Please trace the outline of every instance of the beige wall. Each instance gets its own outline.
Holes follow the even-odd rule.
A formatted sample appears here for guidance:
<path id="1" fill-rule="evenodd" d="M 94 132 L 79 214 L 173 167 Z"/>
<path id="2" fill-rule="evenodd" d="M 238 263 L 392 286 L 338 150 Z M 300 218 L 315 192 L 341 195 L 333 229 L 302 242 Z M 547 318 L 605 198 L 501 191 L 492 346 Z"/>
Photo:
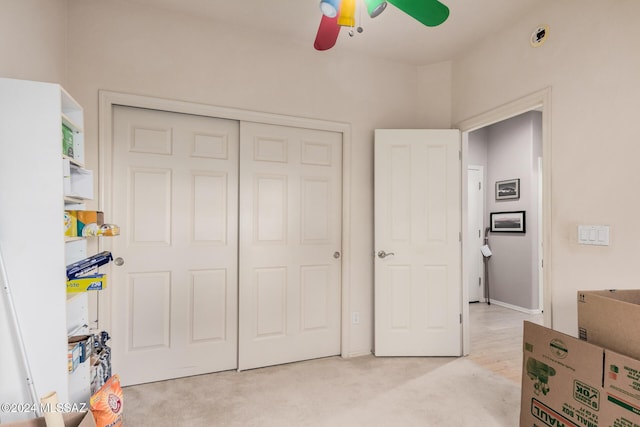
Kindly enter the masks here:
<path id="1" fill-rule="evenodd" d="M 442 128 L 447 129 L 451 127 L 451 105 L 452 99 L 451 95 L 452 87 L 452 62 L 446 61 L 418 68 L 418 80 L 417 93 L 420 94 L 417 105 L 417 109 L 420 127 L 431 129 L 435 129 Z"/>
<path id="2" fill-rule="evenodd" d="M 66 65 L 67 0 L 3 0 L 0 4 L 0 77 L 42 81 L 63 84 L 67 82 Z"/>
<path id="3" fill-rule="evenodd" d="M 640 109 L 640 52 L 635 45 L 640 36 L 636 19 L 640 14 L 640 3 L 635 0 L 584 0 L 542 1 L 536 10 L 449 62 L 418 68 L 348 55 L 338 49 L 321 53 L 289 39 L 272 39 L 270 43 L 250 31 L 224 27 L 196 17 L 146 9 L 120 1 L 76 0 L 64 0 L 4 0 L 0 17 L 0 76 L 60 82 L 86 107 L 88 166 L 97 171 L 97 92 L 102 89 L 351 123 L 352 127 L 351 206 L 353 264 L 350 310 L 361 312 L 362 324 L 352 327 L 350 353 L 366 352 L 371 348 L 373 295 L 372 138 L 374 128 L 430 127 L 444 128 L 545 87 L 552 87 L 552 224 L 551 259 L 545 263 L 551 269 L 554 326 L 562 331 L 576 334 L 575 294 L 578 289 L 621 288 L 635 287 L 636 242 L 640 234 L 636 223 L 637 209 L 635 160 L 640 153 L 633 124 Z M 608 248 L 576 245 L 577 224 L 610 224 L 611 244 Z M 532 49 L 528 43 L 530 32 L 541 23 L 550 24 L 550 38 L 542 48 Z"/>
<path id="4" fill-rule="evenodd" d="M 197 17 L 151 9 L 117 0 L 107 2 L 99 0 L 69 0 L 69 69 L 70 91 L 86 109 L 88 166 L 97 171 L 98 93 L 100 89 L 259 111 L 350 123 L 352 127 L 351 175 L 351 239 L 352 249 L 350 311 L 359 311 L 362 323 L 352 326 L 348 354 L 368 353 L 372 348 L 373 298 L 373 129 L 417 127 L 421 118 L 435 117 L 428 125 L 448 128 L 450 91 L 439 89 L 444 105 L 435 102 L 418 105 L 418 70 L 414 67 L 358 57 L 337 49 L 326 52 L 314 51 L 311 40 L 308 45 L 295 40 L 271 38 L 219 24 Z M 423 73 L 429 85 L 450 74 L 447 65 L 436 67 Z"/>
<path id="5" fill-rule="evenodd" d="M 640 200 L 636 195 L 639 182 L 637 165 L 640 150 L 636 125 L 640 108 L 640 51 L 637 45 L 640 35 L 637 19 L 640 14 L 640 2 L 633 0 L 598 1 L 594 0 L 545 0 L 539 3 L 540 7 L 506 29 L 491 36 L 454 60 L 452 68 L 453 102 L 452 122 L 459 122 L 546 87 L 552 87 L 551 123 L 552 226 L 551 259 L 544 262 L 551 271 L 553 327 L 561 331 L 577 335 L 576 291 L 580 289 L 638 288 L 638 245 L 640 230 L 637 221 Z M 606 224 L 611 226 L 611 245 L 607 247 L 582 246 L 576 243 L 577 224 Z M 540 24 L 550 25 L 549 39 L 542 47 L 534 49 L 529 46 L 529 34 Z"/>

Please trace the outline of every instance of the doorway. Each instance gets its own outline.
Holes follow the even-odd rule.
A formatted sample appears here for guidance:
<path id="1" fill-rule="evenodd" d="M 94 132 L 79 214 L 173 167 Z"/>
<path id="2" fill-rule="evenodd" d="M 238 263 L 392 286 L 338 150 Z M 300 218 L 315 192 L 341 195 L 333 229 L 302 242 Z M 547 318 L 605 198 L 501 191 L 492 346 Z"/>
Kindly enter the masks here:
<path id="1" fill-rule="evenodd" d="M 474 234 L 469 236 L 469 243 L 476 243 L 469 257 L 470 279 L 474 269 L 478 275 L 473 278 L 477 287 L 483 277 L 477 265 L 481 254 L 479 247 L 483 242 L 482 230 L 489 227 L 488 242 L 493 254 L 485 260 L 490 291 L 486 296 L 491 304 L 501 305 L 507 308 L 532 314 L 540 311 L 538 269 L 539 230 L 537 226 L 539 213 L 538 204 L 538 159 L 541 153 L 541 111 L 529 111 L 471 132 L 468 138 L 470 163 L 482 165 L 486 173 L 487 189 L 480 204 L 473 197 L 478 192 L 478 184 L 471 182 L 479 172 L 471 166 L 468 170 L 469 178 L 469 221 L 482 216 L 485 221 L 474 228 Z M 518 228 L 502 228 L 498 226 L 500 220 L 518 219 Z M 470 282 L 470 301 L 474 301 L 471 292 L 474 287 Z"/>
<path id="2" fill-rule="evenodd" d="M 541 150 L 540 157 L 544 156 L 545 167 L 542 168 L 541 185 L 542 202 L 540 220 L 540 240 L 549 242 L 551 235 L 551 182 L 550 177 L 551 151 L 551 132 L 550 123 L 551 89 L 547 88 L 487 112 L 463 121 L 457 124 L 462 133 L 462 141 L 463 199 L 463 224 L 467 224 L 469 214 L 468 197 L 469 191 L 467 170 L 470 164 L 470 136 L 472 132 L 534 110 L 541 112 L 540 128 Z M 468 244 L 471 237 L 467 227 L 463 227 L 463 281 L 463 302 L 462 306 L 463 316 L 463 339 L 464 355 L 469 354 L 471 350 L 469 321 L 469 286 L 468 282 L 470 264 L 468 259 L 475 254 L 470 254 Z M 542 292 L 536 287 L 536 295 L 542 293 L 541 306 L 545 308 L 543 315 L 543 325 L 552 327 L 551 305 L 552 287 L 550 280 L 550 245 L 543 245 L 539 264 Z M 494 183 L 486 179 L 487 199 L 492 197 Z M 527 227 L 537 228 L 535 222 Z M 535 166 L 537 172 L 537 161 L 536 157 Z M 488 288 L 492 288 L 489 280 Z M 544 260 L 544 269 L 541 267 Z"/>

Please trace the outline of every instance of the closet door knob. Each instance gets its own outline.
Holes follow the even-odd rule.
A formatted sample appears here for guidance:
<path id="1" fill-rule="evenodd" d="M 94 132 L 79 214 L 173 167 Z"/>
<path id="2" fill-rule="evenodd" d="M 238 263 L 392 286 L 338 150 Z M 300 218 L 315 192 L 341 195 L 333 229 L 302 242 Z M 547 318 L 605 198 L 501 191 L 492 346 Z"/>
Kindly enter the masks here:
<path id="1" fill-rule="evenodd" d="M 114 261 L 114 263 L 118 266 L 122 266 L 125 262 L 123 258 L 119 257 L 117 257 Z"/>

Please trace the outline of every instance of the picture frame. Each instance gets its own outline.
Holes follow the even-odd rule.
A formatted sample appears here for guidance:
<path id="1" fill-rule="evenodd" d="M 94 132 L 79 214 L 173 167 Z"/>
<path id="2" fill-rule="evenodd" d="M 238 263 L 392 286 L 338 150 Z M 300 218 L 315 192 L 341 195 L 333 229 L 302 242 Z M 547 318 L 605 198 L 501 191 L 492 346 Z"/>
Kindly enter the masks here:
<path id="1" fill-rule="evenodd" d="M 526 233 L 526 211 L 510 211 L 508 212 L 490 212 L 490 228 L 491 232 L 518 233 Z"/>
<path id="2" fill-rule="evenodd" d="M 520 179 L 512 179 L 508 180 L 496 181 L 495 186 L 495 200 L 516 200 L 520 198 Z"/>

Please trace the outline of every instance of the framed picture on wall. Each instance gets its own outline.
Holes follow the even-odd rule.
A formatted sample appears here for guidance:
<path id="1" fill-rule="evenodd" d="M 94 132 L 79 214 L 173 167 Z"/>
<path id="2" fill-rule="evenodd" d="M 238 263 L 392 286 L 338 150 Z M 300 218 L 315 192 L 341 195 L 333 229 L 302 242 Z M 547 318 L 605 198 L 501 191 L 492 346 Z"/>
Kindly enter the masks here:
<path id="1" fill-rule="evenodd" d="M 520 199 L 520 179 L 511 179 L 509 180 L 497 181 L 495 185 L 495 199 L 497 200 Z"/>
<path id="2" fill-rule="evenodd" d="M 491 232 L 526 233 L 526 217 L 525 211 L 512 211 L 510 212 L 494 212 L 490 213 L 490 218 Z"/>

